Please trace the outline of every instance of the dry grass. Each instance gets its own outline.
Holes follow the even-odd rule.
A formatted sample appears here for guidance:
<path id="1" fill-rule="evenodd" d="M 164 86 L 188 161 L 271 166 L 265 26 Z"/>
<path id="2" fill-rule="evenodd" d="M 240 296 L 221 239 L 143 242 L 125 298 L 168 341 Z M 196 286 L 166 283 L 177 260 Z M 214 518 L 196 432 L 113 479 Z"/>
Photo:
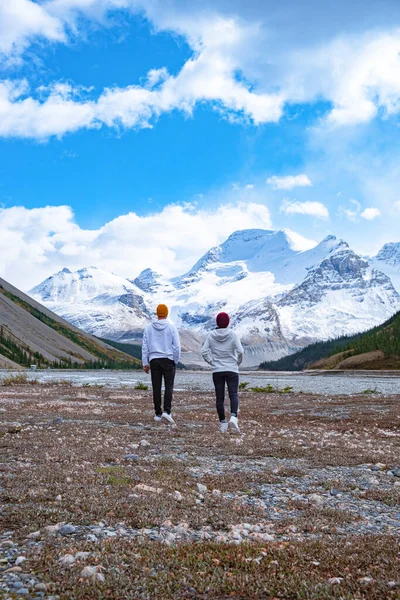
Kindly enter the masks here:
<path id="1" fill-rule="evenodd" d="M 313 506 L 307 500 L 288 500 L 278 516 L 262 502 L 264 488 L 301 485 L 313 470 L 332 466 L 355 467 L 367 463 L 385 463 L 390 468 L 400 463 L 399 397 L 320 397 L 304 394 L 241 394 L 241 437 L 219 435 L 213 396 L 206 393 L 176 393 L 175 402 L 177 428 L 153 424 L 151 392 L 126 389 L 79 388 L 28 384 L 0 389 L 0 414 L 4 425 L 0 439 L 3 510 L 0 514 L 2 530 L 13 530 L 13 539 L 23 546 L 29 533 L 60 522 L 85 526 L 104 521 L 110 528 L 123 522 L 126 528 L 159 528 L 167 518 L 174 524 L 187 522 L 189 529 L 228 532 L 231 525 L 263 523 L 272 529 L 277 541 L 264 545 L 255 543 L 236 546 L 210 543 L 184 544 L 169 548 L 156 542 L 115 539 L 88 546 L 88 542 L 54 536 L 44 540 L 40 556 L 31 555 L 28 568 L 53 585 L 49 587 L 63 599 L 132 598 L 278 598 L 315 600 L 332 598 L 378 600 L 400 598 L 400 588 L 391 588 L 387 582 L 399 579 L 399 545 L 396 536 L 366 537 L 358 539 L 335 532 L 350 525 L 358 530 L 358 515 L 328 506 Z M 93 560 L 104 567 L 105 584 L 82 581 L 76 568 L 60 569 L 59 555 L 84 549 L 96 552 Z M 377 501 L 393 507 L 399 503 L 399 488 L 367 490 L 359 502 Z M 353 485 L 341 479 L 327 478 L 320 488 L 352 491 Z M 22 433 L 8 433 L 8 423 L 21 422 Z M 159 494 L 137 490 L 137 484 L 163 489 Z M 196 483 L 206 485 L 209 491 L 200 499 Z M 331 577 L 343 577 L 341 584 L 329 584 Z M 359 583 L 362 577 L 372 577 L 375 583 Z M 137 455 L 138 460 L 125 460 L 128 453 Z M 177 502 L 175 491 L 183 496 Z"/>

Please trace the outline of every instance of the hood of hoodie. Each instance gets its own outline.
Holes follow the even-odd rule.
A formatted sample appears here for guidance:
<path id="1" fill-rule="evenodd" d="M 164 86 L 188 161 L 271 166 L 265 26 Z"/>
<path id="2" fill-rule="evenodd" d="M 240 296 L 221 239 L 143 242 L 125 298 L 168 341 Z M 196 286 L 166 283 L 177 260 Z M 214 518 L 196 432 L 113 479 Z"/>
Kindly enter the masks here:
<path id="1" fill-rule="evenodd" d="M 214 340 L 218 341 L 223 342 L 229 339 L 233 335 L 233 331 L 227 328 L 219 328 L 221 329 L 216 329 L 211 332 L 211 336 Z"/>
<path id="2" fill-rule="evenodd" d="M 158 331 L 165 329 L 168 325 L 168 323 L 167 319 L 161 319 L 163 320 L 154 321 L 152 324 L 153 327 Z"/>

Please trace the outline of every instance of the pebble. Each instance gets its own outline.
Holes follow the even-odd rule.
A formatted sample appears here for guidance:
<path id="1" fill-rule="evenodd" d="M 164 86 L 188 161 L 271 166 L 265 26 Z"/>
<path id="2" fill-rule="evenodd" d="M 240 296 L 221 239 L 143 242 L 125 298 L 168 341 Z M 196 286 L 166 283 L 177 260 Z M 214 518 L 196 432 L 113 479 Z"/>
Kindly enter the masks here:
<path id="1" fill-rule="evenodd" d="M 60 564 L 64 566 L 69 566 L 75 563 L 75 557 L 71 554 L 67 554 L 65 555 L 59 559 Z"/>
<path id="2" fill-rule="evenodd" d="M 24 562 L 25 562 L 26 558 L 24 556 L 20 556 L 16 559 L 15 564 L 17 566 L 18 566 Z"/>
<path id="3" fill-rule="evenodd" d="M 71 535 L 77 532 L 78 528 L 71 524 L 66 524 L 59 529 L 59 533 L 64 536 Z"/>
<path id="4" fill-rule="evenodd" d="M 178 501 L 176 502 L 181 502 L 183 500 L 183 496 L 179 491 L 175 490 L 174 493 L 174 498 Z"/>
<path id="5" fill-rule="evenodd" d="M 52 422 L 54 423 L 52 424 L 62 424 L 64 421 L 63 417 L 58 417 L 54 418 Z"/>
<path id="6" fill-rule="evenodd" d="M 124 457 L 125 460 L 137 461 L 141 460 L 140 459 L 139 455 L 135 454 L 126 454 Z"/>
<path id="7" fill-rule="evenodd" d="M 150 442 L 145 439 L 142 439 L 140 442 L 140 446 L 145 447 L 147 447 L 151 445 Z"/>
<path id="8" fill-rule="evenodd" d="M 34 587 L 36 591 L 41 591 L 45 592 L 47 588 L 46 584 L 44 583 L 37 583 Z"/>
<path id="9" fill-rule="evenodd" d="M 85 566 L 80 573 L 80 576 L 84 578 L 89 578 L 95 576 L 98 571 L 101 567 L 97 566 Z"/>
<path id="10" fill-rule="evenodd" d="M 208 490 L 207 486 L 204 485 L 200 483 L 197 483 L 196 488 L 197 486 L 197 491 L 201 494 L 205 494 Z"/>

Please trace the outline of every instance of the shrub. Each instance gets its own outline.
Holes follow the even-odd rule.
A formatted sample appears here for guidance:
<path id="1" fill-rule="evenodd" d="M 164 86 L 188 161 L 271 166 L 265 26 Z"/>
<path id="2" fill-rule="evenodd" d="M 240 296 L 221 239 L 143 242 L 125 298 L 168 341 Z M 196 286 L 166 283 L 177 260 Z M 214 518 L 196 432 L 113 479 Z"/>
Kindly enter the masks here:
<path id="1" fill-rule="evenodd" d="M 245 381 L 244 382 L 240 382 L 239 385 L 239 390 L 245 390 L 247 387 L 249 383 L 250 382 Z"/>
<path id="2" fill-rule="evenodd" d="M 148 390 L 148 385 L 144 384 L 141 381 L 134 386 L 135 391 L 136 390 Z"/>
<path id="3" fill-rule="evenodd" d="M 29 384 L 33 385 L 39 383 L 37 379 L 28 379 L 28 376 L 24 373 L 20 373 L 22 374 L 12 375 L 8 376 L 3 379 L 3 386 L 22 385 Z"/>

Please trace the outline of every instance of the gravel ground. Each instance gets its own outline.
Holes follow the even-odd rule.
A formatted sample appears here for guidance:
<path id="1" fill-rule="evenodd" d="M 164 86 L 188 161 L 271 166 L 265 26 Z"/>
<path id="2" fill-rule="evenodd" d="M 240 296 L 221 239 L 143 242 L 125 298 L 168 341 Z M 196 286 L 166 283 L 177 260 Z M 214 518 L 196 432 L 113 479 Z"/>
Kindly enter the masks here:
<path id="1" fill-rule="evenodd" d="M 126 389 L 38 384 L 0 387 L 0 430 L 1 462 L 0 597 L 60 599 L 125 598 L 343 598 L 400 599 L 400 395 L 367 394 L 359 396 L 241 393 L 240 435 L 219 434 L 212 393 L 183 391 L 175 394 L 176 426 L 153 423 L 151 392 Z"/>

